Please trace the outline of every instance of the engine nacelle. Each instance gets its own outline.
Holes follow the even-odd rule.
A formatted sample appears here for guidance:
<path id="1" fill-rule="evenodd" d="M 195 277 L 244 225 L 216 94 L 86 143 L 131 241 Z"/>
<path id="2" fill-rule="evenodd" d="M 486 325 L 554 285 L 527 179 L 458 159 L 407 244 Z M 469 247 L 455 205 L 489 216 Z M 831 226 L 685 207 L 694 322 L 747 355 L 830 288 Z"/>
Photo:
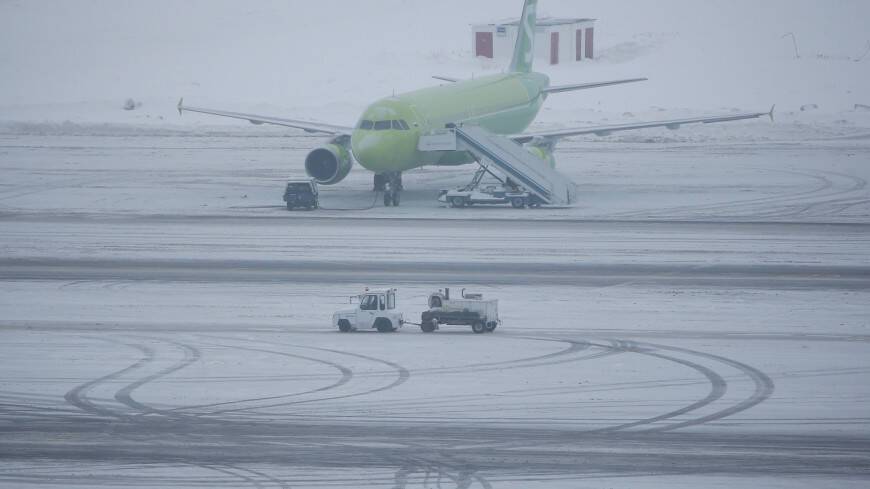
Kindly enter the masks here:
<path id="1" fill-rule="evenodd" d="M 556 168 L 556 161 L 552 150 L 544 147 L 532 145 L 525 145 L 526 150 L 533 155 L 543 160 L 549 164 L 551 168 Z"/>
<path id="2" fill-rule="evenodd" d="M 329 144 L 323 147 L 318 148 L 309 153 L 305 161 L 305 169 L 308 176 L 315 180 L 318 184 L 327 185 L 337 184 L 347 177 L 352 167 L 353 163 L 350 151 L 344 145 L 334 144 Z"/>

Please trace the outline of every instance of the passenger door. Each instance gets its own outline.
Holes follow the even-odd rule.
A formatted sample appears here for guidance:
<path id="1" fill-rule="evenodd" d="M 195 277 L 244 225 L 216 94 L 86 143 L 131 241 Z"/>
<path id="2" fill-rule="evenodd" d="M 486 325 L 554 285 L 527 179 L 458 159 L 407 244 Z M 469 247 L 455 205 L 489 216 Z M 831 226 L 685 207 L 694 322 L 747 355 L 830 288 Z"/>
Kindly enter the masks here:
<path id="1" fill-rule="evenodd" d="M 371 329 L 378 314 L 378 296 L 375 294 L 369 294 L 363 296 L 357 316 L 357 329 Z"/>

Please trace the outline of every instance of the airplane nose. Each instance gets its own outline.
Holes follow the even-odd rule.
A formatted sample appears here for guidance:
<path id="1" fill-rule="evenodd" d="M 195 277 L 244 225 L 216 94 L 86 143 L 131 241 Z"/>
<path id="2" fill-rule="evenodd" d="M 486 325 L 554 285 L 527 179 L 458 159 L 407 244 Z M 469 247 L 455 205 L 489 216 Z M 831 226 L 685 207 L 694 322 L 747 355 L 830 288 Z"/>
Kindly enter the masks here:
<path id="1" fill-rule="evenodd" d="M 352 147 L 353 145 L 353 154 L 360 163 L 371 161 L 377 157 L 376 153 L 379 146 L 378 141 L 378 135 L 364 132 L 360 132 L 353 135 Z"/>
<path id="2" fill-rule="evenodd" d="M 399 130 L 389 131 L 374 131 L 358 130 L 352 134 L 351 145 L 354 156 L 357 162 L 366 169 L 378 173 L 409 170 L 415 166 L 415 161 L 417 141 L 416 135 L 410 131 Z"/>
<path id="3" fill-rule="evenodd" d="M 360 164 L 365 167 L 370 169 L 384 163 L 382 151 L 383 143 L 381 136 L 370 132 L 364 132 L 360 131 L 352 136 L 352 150 L 355 157 Z"/>

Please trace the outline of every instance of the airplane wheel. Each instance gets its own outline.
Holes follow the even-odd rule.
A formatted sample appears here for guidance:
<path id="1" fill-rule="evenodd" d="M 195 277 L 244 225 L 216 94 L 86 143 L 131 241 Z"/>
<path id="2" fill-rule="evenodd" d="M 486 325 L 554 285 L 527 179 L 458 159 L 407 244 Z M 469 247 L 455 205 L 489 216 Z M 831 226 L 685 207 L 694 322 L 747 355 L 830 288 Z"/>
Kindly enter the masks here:
<path id="1" fill-rule="evenodd" d="M 393 199 L 390 193 L 391 192 L 385 192 L 384 195 L 384 206 L 388 207 L 392 205 L 393 201 Z"/>
<path id="2" fill-rule="evenodd" d="M 398 207 L 400 204 L 400 192 L 396 191 L 393 196 L 392 198 L 392 202 L 393 206 Z"/>

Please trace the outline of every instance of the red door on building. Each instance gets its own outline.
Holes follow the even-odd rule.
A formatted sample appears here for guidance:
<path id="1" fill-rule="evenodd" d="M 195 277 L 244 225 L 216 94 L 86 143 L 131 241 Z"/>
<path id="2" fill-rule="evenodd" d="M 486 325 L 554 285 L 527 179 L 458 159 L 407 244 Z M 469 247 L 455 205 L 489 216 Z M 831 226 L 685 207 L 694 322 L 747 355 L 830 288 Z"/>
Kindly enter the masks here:
<path id="1" fill-rule="evenodd" d="M 578 29 L 576 32 L 576 50 L 575 48 L 576 56 L 576 61 L 579 61 L 583 59 L 583 53 L 582 49 L 583 45 L 583 29 Z"/>
<path id="2" fill-rule="evenodd" d="M 586 35 L 585 57 L 588 59 L 594 59 L 594 28 L 586 28 Z"/>
<path id="3" fill-rule="evenodd" d="M 491 59 L 494 57 L 493 44 L 493 32 L 476 32 L 476 57 L 486 57 Z"/>
<path id="4" fill-rule="evenodd" d="M 559 63 L 559 33 L 555 32 L 551 34 L 551 46 L 550 61 L 551 65 L 555 65 Z"/>

